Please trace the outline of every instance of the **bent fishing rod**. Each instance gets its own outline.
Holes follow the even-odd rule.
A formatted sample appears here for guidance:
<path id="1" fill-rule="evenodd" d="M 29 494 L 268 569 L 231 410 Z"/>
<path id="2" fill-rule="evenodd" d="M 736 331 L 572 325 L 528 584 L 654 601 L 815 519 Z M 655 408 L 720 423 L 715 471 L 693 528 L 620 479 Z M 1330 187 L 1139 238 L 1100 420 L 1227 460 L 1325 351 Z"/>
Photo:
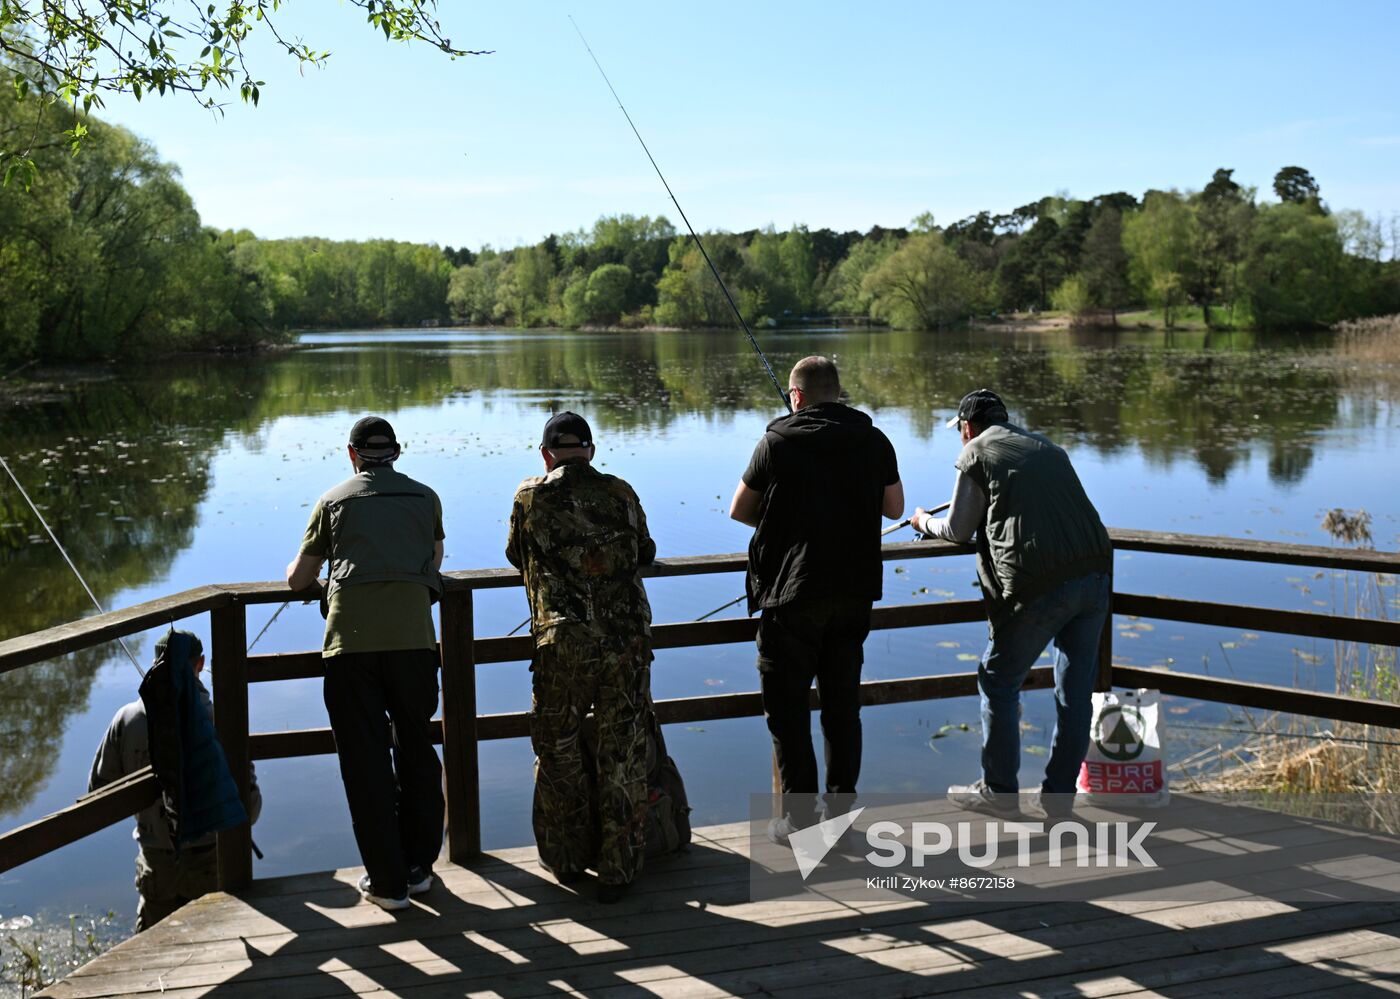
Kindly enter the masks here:
<path id="1" fill-rule="evenodd" d="M 680 204 L 600 63 L 571 14 L 569 20 L 613 96 L 671 200 L 724 295 L 750 345 L 757 355 L 789 414 L 793 412 L 788 395 L 781 385 L 772 368 L 703 243 Z"/>

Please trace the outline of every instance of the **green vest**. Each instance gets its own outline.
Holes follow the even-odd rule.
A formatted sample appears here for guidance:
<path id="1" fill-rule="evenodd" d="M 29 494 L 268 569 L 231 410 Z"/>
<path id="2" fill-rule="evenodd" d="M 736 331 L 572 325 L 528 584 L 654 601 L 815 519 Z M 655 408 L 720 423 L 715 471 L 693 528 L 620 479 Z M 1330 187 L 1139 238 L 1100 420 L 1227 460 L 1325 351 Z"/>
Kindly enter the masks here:
<path id="1" fill-rule="evenodd" d="M 1008 618 L 1027 603 L 1068 579 L 1112 569 L 1111 541 L 1065 452 L 1044 436 L 1006 423 L 991 425 L 966 445 L 954 465 L 983 489 L 988 501 L 985 518 L 977 533 L 978 572 L 993 627 Z"/>
<path id="2" fill-rule="evenodd" d="M 386 466 L 367 468 L 328 491 L 319 500 L 330 521 L 330 539 L 328 599 L 339 587 L 365 583 L 393 581 L 423 584 L 435 593 L 441 593 L 441 575 L 433 568 L 438 502 L 435 492 L 428 487 Z"/>

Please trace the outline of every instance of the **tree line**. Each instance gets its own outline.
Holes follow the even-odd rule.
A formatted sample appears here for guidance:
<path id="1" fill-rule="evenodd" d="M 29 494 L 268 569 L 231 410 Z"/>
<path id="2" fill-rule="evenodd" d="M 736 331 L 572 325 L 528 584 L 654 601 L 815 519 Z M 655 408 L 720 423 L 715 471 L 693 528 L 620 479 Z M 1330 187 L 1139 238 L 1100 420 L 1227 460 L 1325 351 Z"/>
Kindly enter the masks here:
<path id="1" fill-rule="evenodd" d="M 16 183 L 0 187 L 0 354 L 4 362 L 120 357 L 183 349 L 242 349 L 286 338 L 296 329 L 464 323 L 474 325 L 704 328 L 732 324 L 730 306 L 693 241 L 661 217 L 621 215 L 523 247 L 472 250 L 386 240 L 266 239 L 203 226 L 176 168 L 130 132 L 77 114 L 61 103 L 0 100 L 0 144 L 23 137 L 38 167 L 29 190 Z M 905 228 L 842 232 L 801 226 L 705 234 L 706 247 L 749 323 L 778 325 L 821 317 L 843 317 L 904 328 L 940 329 L 992 313 L 1063 309 L 1082 322 L 1114 321 L 1118 310 L 1149 306 L 1171 327 L 1191 308 L 1211 327 L 1302 328 L 1400 310 L 1400 217 L 1369 219 L 1358 212 L 1330 210 L 1308 171 L 1288 166 L 1276 176 L 1271 201 L 1219 170 L 1200 191 L 1149 191 L 1140 199 L 1122 192 L 1081 200 L 1055 194 L 1002 215 L 983 212 L 943 227 L 924 214 Z M 81 122 L 92 141 L 72 155 L 73 130 Z"/>
<path id="2" fill-rule="evenodd" d="M 941 329 L 994 313 L 1063 310 L 1079 323 L 1115 325 L 1118 311 L 1152 307 L 1170 329 L 1192 308 L 1209 328 L 1303 329 L 1324 327 L 1350 317 L 1400 311 L 1400 216 L 1369 218 L 1357 211 L 1330 211 L 1308 171 L 1291 165 L 1276 174 L 1272 202 L 1234 181 L 1231 169 L 1219 169 L 1200 191 L 1150 190 L 1140 199 L 1122 191 L 1082 200 L 1054 194 L 1005 214 L 982 212 L 944 227 L 926 213 L 904 228 L 841 233 L 800 227 L 705 234 L 706 247 L 748 322 L 777 325 L 804 318 L 859 318 L 902 328 Z M 623 216 L 601 219 L 593 228 L 506 251 L 448 251 L 455 263 L 446 303 L 454 321 L 473 324 L 704 327 L 731 324 L 731 309 L 694 242 L 664 220 Z"/>

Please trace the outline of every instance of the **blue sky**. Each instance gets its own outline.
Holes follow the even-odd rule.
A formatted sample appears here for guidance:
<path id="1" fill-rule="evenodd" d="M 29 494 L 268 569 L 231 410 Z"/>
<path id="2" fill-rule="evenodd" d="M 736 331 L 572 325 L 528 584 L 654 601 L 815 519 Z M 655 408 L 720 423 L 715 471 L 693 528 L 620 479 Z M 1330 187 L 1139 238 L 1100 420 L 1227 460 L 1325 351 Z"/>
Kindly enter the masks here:
<path id="1" fill-rule="evenodd" d="M 284 9 L 282 28 L 334 53 L 326 68 L 299 73 L 294 62 L 263 45 L 251 47 L 264 95 L 256 110 L 232 98 L 225 116 L 213 116 L 188 99 L 109 100 L 105 116 L 140 133 L 178 165 L 206 223 L 266 236 L 387 237 L 460 246 L 511 246 L 592 224 L 602 214 L 676 214 L 566 17 L 573 13 L 697 228 L 898 226 L 925 210 L 945 224 L 981 209 L 1004 211 L 1058 190 L 1083 198 L 1110 191 L 1201 187 L 1220 165 L 1267 194 L 1276 169 L 1296 163 L 1312 171 L 1332 207 L 1400 212 L 1400 3 L 954 3 L 593 3 L 443 3 L 439 17 L 454 43 L 496 54 L 451 61 L 427 47 L 390 44 L 364 26 L 356 8 L 301 0 Z"/>

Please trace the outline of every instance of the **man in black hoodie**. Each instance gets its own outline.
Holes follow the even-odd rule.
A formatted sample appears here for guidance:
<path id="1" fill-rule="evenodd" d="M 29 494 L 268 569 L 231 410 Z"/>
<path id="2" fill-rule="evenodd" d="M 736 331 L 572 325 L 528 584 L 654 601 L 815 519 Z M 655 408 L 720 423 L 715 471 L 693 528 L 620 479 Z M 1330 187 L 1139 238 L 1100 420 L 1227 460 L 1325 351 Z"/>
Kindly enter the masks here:
<path id="1" fill-rule="evenodd" d="M 861 762 L 860 675 L 872 603 L 882 597 L 881 515 L 895 520 L 903 514 L 904 498 L 894 448 L 866 414 L 841 404 L 838 369 L 830 359 L 815 355 L 797 362 L 790 375 L 789 394 L 794 413 L 773 421 L 758 444 L 732 500 L 730 517 L 757 529 L 750 544 L 746 586 L 749 611 L 762 610 L 757 640 L 762 702 L 773 743 L 784 800 L 784 816 L 770 825 L 769 837 L 784 843 L 789 833 L 819 818 L 817 769 L 810 733 L 809 691 L 815 678 L 821 700 L 821 723 L 825 746 L 827 809 L 845 810 L 854 796 Z"/>

